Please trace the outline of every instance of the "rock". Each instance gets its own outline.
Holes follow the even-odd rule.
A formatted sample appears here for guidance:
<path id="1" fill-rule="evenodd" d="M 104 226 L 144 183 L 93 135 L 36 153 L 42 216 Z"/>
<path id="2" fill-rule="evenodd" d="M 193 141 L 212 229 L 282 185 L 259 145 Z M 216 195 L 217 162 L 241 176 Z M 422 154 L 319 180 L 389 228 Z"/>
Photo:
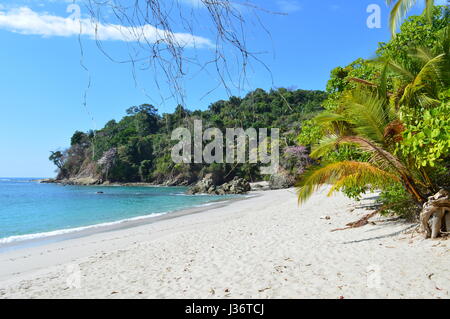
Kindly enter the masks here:
<path id="1" fill-rule="evenodd" d="M 280 173 L 273 174 L 270 178 L 269 185 L 270 189 L 281 189 L 288 188 L 294 186 L 295 182 L 295 178 L 292 176 L 287 173 L 289 172 L 283 171 L 278 172 Z"/>
<path id="2" fill-rule="evenodd" d="M 162 184 L 165 186 L 186 186 L 192 183 L 193 181 L 193 177 L 189 174 L 179 174 L 167 180 L 161 181 L 160 184 Z"/>
<path id="3" fill-rule="evenodd" d="M 231 181 L 218 186 L 214 184 L 212 177 L 210 175 L 206 175 L 205 177 L 189 189 L 187 193 L 190 194 L 197 194 L 201 193 L 222 195 L 229 194 L 244 194 L 251 190 L 250 184 L 245 179 L 236 177 Z"/>
<path id="4" fill-rule="evenodd" d="M 260 181 L 262 182 L 256 182 L 250 183 L 251 189 L 253 191 L 263 191 L 268 190 L 270 189 L 269 182 L 265 181 Z"/>
<path id="5" fill-rule="evenodd" d="M 50 178 L 48 179 L 46 179 L 36 180 L 40 183 L 56 183 L 58 182 L 54 179 Z"/>

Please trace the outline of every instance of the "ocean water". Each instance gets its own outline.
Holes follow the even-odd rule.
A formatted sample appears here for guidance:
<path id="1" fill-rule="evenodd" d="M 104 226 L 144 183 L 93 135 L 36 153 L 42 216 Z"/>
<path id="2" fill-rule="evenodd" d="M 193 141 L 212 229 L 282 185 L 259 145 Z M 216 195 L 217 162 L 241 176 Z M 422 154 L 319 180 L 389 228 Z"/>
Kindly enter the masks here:
<path id="1" fill-rule="evenodd" d="M 133 187 L 111 186 L 65 186 L 54 184 L 41 184 L 28 178 L 0 178 L 0 245 L 36 238 L 44 238 L 49 236 L 74 232 L 89 228 L 113 224 L 136 219 L 152 217 L 182 209 L 205 205 L 212 202 L 230 199 L 233 196 L 185 195 L 186 187 Z"/>

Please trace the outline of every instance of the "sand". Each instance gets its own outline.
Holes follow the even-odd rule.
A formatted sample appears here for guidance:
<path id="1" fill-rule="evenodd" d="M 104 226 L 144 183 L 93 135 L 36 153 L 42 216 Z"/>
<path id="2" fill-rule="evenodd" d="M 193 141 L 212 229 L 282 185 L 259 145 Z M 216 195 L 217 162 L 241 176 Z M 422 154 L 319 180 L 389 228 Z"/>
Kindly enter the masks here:
<path id="1" fill-rule="evenodd" d="M 340 194 L 327 198 L 325 189 L 316 194 L 303 206 L 298 207 L 294 189 L 259 192 L 257 197 L 234 202 L 226 206 L 210 209 L 203 212 L 124 229 L 111 231 L 45 245 L 0 253 L 0 298 L 401 298 L 450 298 L 450 240 L 425 240 L 416 232 L 414 224 L 378 217 L 372 219 L 375 223 L 359 228 L 330 232 L 370 212 L 370 206 L 374 201 L 374 194 L 369 194 L 360 202 L 353 201 Z"/>

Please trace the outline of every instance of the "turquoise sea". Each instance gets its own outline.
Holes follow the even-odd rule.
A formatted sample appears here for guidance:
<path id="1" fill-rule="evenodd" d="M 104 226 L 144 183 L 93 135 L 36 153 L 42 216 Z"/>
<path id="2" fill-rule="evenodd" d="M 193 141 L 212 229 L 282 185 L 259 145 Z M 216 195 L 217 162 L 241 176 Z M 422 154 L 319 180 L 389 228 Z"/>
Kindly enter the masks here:
<path id="1" fill-rule="evenodd" d="M 0 178 L 0 245 L 27 240 L 75 232 L 90 228 L 122 223 L 126 221 L 141 219 L 168 214 L 173 211 L 205 205 L 212 202 L 227 200 L 232 196 L 185 195 L 186 187 L 144 187 L 102 186 L 65 186 L 54 184 L 41 184 L 29 178 Z M 100 194 L 96 192 L 104 192 Z"/>

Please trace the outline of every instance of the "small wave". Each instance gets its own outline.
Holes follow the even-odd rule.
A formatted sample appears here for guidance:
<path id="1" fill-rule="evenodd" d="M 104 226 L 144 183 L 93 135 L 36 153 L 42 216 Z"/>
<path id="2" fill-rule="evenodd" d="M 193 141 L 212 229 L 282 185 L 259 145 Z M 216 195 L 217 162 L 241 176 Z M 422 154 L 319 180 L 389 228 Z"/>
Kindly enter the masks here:
<path id="1" fill-rule="evenodd" d="M 91 229 L 95 229 L 122 224 L 127 222 L 157 217 L 166 214 L 167 212 L 161 213 L 156 213 L 148 215 L 134 217 L 126 219 L 116 221 L 112 222 L 107 222 L 93 225 L 77 227 L 73 228 L 63 229 L 53 231 L 37 233 L 32 234 L 18 235 L 2 238 L 0 238 L 0 245 L 5 244 L 9 244 L 15 242 L 38 239 L 43 239 L 60 235 L 69 234 Z"/>
<path id="2" fill-rule="evenodd" d="M 194 207 L 204 207 L 220 204 L 221 204 L 231 201 L 229 200 L 220 200 L 222 201 L 217 201 L 205 203 L 203 204 L 197 205 Z"/>

